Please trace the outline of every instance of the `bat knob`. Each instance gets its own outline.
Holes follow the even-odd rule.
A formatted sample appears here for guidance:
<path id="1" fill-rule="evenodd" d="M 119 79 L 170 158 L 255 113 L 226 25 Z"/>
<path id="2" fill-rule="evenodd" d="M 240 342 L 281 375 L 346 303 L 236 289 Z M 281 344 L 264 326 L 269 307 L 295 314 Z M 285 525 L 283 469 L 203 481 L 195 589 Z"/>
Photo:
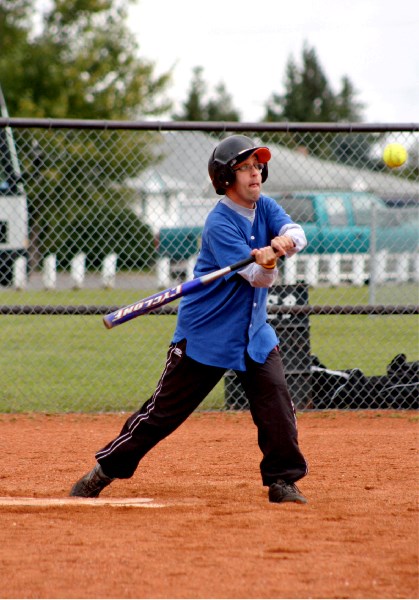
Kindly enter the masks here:
<path id="1" fill-rule="evenodd" d="M 112 327 L 112 323 L 106 316 L 104 317 L 103 318 L 103 322 L 104 324 L 107 329 L 111 329 Z"/>

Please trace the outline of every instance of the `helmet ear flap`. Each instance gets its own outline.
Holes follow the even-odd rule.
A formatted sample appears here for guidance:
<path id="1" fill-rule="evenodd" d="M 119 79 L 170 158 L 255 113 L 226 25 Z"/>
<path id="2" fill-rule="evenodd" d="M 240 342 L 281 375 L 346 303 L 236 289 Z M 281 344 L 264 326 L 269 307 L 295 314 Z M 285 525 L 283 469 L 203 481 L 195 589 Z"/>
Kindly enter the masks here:
<path id="1" fill-rule="evenodd" d="M 226 188 L 235 182 L 235 174 L 232 168 L 227 165 L 224 165 L 217 161 L 215 161 L 214 167 L 214 182 L 216 189 L 216 193 L 220 195 L 225 194 Z"/>
<path id="2" fill-rule="evenodd" d="M 261 179 L 263 184 L 267 179 L 268 177 L 268 164 L 264 162 L 261 174 Z"/>
<path id="3" fill-rule="evenodd" d="M 232 184 L 235 180 L 235 176 L 234 172 L 229 166 L 225 165 L 221 165 L 218 170 L 218 179 L 219 183 L 223 185 L 225 187 L 227 187 Z"/>

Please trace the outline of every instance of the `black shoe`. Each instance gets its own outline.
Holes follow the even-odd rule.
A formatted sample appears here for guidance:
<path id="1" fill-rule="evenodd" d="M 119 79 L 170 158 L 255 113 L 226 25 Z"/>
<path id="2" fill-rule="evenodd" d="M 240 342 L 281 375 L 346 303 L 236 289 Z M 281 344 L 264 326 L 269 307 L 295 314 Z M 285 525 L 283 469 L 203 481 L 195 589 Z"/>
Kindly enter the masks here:
<path id="1" fill-rule="evenodd" d="M 303 504 L 307 503 L 307 500 L 302 494 L 298 488 L 294 483 L 287 483 L 280 479 L 274 483 L 270 485 L 269 490 L 268 496 L 270 502 L 274 503 L 289 502 L 293 502 Z"/>
<path id="2" fill-rule="evenodd" d="M 98 497 L 101 491 L 113 481 L 114 479 L 105 475 L 100 465 L 97 463 L 93 469 L 73 485 L 69 495 L 78 497 L 93 498 Z"/>

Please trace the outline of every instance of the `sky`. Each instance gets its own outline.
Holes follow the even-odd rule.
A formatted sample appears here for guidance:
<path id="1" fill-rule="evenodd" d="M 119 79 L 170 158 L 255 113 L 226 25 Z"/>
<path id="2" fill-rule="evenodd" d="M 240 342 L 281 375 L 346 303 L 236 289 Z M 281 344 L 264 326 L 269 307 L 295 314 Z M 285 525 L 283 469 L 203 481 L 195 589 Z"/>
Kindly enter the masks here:
<path id="1" fill-rule="evenodd" d="M 153 0 L 139 0 L 130 10 L 129 26 L 138 39 L 140 57 L 155 62 L 155 74 L 161 74 L 173 69 L 172 83 L 167 93 L 175 103 L 175 111 L 179 112 L 188 95 L 194 67 L 201 66 L 210 93 L 222 82 L 232 98 L 233 106 L 241 115 L 241 122 L 261 121 L 265 112 L 265 105 L 272 93 L 282 94 L 287 62 L 291 56 L 300 67 L 304 43 L 315 49 L 318 60 L 334 92 L 340 91 L 342 77 L 347 76 L 359 93 L 357 99 L 365 104 L 362 121 L 369 123 L 419 123 L 419 0 L 263 0 Z"/>

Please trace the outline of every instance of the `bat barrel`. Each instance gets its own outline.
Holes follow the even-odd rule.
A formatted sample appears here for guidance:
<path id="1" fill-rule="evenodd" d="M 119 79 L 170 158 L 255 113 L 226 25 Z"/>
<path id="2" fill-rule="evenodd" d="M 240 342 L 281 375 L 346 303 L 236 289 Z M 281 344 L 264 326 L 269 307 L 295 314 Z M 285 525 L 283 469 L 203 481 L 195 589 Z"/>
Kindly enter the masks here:
<path id="1" fill-rule="evenodd" d="M 107 329 L 111 329 L 141 315 L 146 314 L 157 308 L 196 291 L 218 278 L 222 277 L 232 271 L 243 267 L 255 261 L 253 255 L 244 260 L 229 266 L 179 285 L 175 287 L 164 290 L 130 305 L 121 308 L 103 317 L 103 323 Z"/>
<path id="2" fill-rule="evenodd" d="M 175 300 L 184 294 L 183 289 L 186 284 L 183 284 L 157 293 L 153 295 L 138 301 L 132 304 L 121 308 L 103 317 L 103 321 L 106 328 L 109 329 L 126 322 L 134 318 L 152 311 L 157 308 Z"/>

